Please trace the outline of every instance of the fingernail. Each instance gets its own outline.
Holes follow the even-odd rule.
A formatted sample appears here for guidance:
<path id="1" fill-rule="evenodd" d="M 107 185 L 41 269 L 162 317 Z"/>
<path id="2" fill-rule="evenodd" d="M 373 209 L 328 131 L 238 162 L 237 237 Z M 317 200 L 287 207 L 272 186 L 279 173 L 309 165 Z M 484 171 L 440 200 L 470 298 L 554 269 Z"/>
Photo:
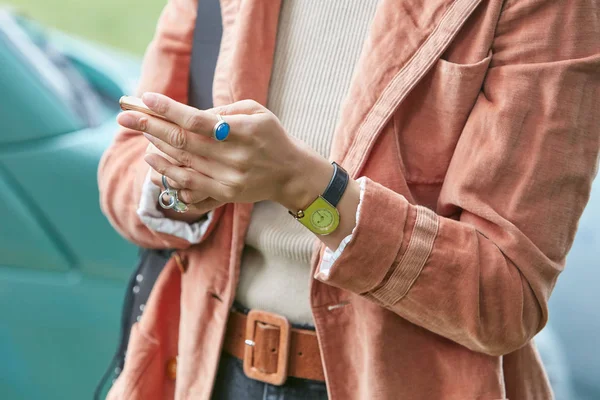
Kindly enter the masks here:
<path id="1" fill-rule="evenodd" d="M 151 108 L 157 105 L 158 97 L 153 93 L 144 93 L 142 96 L 142 100 L 144 103 L 146 105 Z"/>
<path id="2" fill-rule="evenodd" d="M 145 132 L 143 132 L 143 134 L 146 138 L 147 139 L 151 142 L 154 143 L 155 139 L 156 138 L 151 135 Z"/>
<path id="3" fill-rule="evenodd" d="M 129 128 L 135 128 L 137 124 L 137 118 L 127 113 L 120 113 L 118 119 L 118 123 L 123 126 Z"/>

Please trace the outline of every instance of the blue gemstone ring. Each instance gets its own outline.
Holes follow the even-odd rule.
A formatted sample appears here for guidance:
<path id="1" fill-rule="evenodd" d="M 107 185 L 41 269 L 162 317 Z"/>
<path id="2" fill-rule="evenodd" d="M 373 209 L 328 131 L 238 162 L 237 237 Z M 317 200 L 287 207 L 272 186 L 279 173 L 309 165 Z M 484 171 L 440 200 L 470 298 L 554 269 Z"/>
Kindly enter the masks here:
<path id="1" fill-rule="evenodd" d="M 218 119 L 218 121 L 213 128 L 213 138 L 218 141 L 222 141 L 226 140 L 229 135 L 230 131 L 230 125 L 226 122 L 225 122 L 223 118 L 220 114 L 216 114 Z"/>

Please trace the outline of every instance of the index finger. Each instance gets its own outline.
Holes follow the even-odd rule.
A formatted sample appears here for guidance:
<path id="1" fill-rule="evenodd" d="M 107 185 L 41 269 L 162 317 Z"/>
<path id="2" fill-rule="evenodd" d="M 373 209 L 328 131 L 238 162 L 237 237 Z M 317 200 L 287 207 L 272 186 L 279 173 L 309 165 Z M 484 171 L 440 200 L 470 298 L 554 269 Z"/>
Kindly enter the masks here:
<path id="1" fill-rule="evenodd" d="M 182 128 L 188 131 L 210 137 L 212 136 L 212 129 L 219 120 L 216 114 L 198 109 L 176 101 L 168 97 L 158 93 L 151 93 L 149 92 L 142 95 L 142 101 L 153 111 L 168 120 L 176 124 Z"/>

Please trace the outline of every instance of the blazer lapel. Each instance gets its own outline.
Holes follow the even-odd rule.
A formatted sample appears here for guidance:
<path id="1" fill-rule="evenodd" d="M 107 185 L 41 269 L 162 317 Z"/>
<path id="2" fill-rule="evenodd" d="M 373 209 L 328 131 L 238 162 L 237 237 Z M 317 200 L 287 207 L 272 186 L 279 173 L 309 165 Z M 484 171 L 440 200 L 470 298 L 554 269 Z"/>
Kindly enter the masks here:
<path id="1" fill-rule="evenodd" d="M 230 67 L 230 88 L 233 102 L 245 99 L 253 99 L 266 106 L 276 40 L 281 0 L 240 0 L 239 8 L 235 30 L 235 38 Z"/>
<path id="2" fill-rule="evenodd" d="M 463 24 L 482 0 L 382 0 L 376 11 L 369 36 L 365 43 L 346 99 L 342 110 L 340 122 L 334 135 L 330 159 L 340 162 L 347 168 L 351 176 L 356 178 L 379 134 L 396 109 L 442 54 L 459 31 Z"/>

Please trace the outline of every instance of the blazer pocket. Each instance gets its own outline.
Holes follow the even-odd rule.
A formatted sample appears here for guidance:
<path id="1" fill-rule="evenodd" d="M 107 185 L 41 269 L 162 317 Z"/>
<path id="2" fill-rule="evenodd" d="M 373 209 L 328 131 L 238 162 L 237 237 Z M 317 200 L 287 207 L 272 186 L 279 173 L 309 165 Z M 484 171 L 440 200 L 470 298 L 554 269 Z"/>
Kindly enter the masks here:
<path id="1" fill-rule="evenodd" d="M 492 54 L 491 50 L 485 58 L 474 63 L 459 63 L 446 60 L 442 58 L 438 59 L 437 64 L 437 68 L 442 68 L 446 70 L 450 74 L 457 75 L 461 76 L 465 74 L 478 74 L 478 72 L 486 70 L 492 58 Z"/>
<path id="2" fill-rule="evenodd" d="M 140 327 L 138 322 L 132 325 L 123 371 L 119 377 L 120 382 L 123 386 L 122 391 L 124 399 L 143 398 L 143 393 L 138 393 L 142 375 L 155 360 L 159 345 L 158 341 L 145 332 Z M 153 377 L 153 379 L 159 379 L 159 377 Z"/>
<path id="3" fill-rule="evenodd" d="M 427 184 L 443 182 L 451 157 L 471 111 L 482 91 L 485 78 L 492 56 L 491 51 L 487 57 L 475 63 L 460 64 L 441 59 L 437 61 L 424 79 L 398 109 L 394 117 L 398 146 L 408 183 Z"/>
<path id="4" fill-rule="evenodd" d="M 472 105 L 477 95 L 481 90 L 488 68 L 492 58 L 492 54 L 490 51 L 487 57 L 475 63 L 463 64 L 454 63 L 443 59 L 439 59 L 433 68 L 432 75 L 432 88 L 440 88 L 445 98 L 451 100 L 448 104 L 459 105 Z"/>

